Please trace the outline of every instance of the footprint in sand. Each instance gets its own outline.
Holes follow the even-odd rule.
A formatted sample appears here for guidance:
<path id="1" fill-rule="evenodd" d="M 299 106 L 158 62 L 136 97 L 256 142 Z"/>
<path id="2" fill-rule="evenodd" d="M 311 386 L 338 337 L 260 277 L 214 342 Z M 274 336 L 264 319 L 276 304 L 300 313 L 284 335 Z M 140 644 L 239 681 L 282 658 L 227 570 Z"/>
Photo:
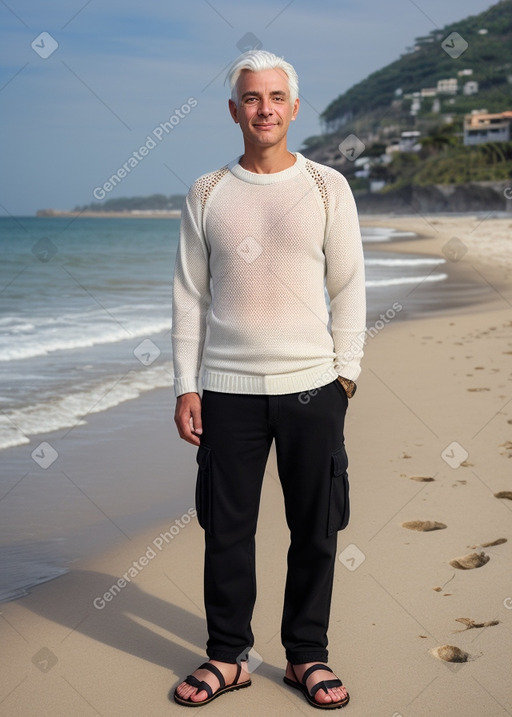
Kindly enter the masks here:
<path id="1" fill-rule="evenodd" d="M 402 527 L 410 530 L 414 530 L 422 532 L 425 532 L 447 528 L 446 524 L 440 522 L 434 521 L 423 521 L 417 520 L 415 521 L 410 521 L 402 523 Z"/>
<path id="2" fill-rule="evenodd" d="M 479 623 L 472 619 L 468 618 L 456 618 L 455 620 L 467 626 L 461 630 L 456 630 L 453 632 L 462 632 L 474 628 L 481 628 L 498 625 L 500 620 L 492 620 Z"/>
<path id="3" fill-rule="evenodd" d="M 479 545 L 467 546 L 470 548 L 475 549 L 478 547 L 490 547 L 500 545 L 504 543 L 508 542 L 506 538 L 499 538 L 497 539 L 489 542 L 485 542 Z"/>
<path id="4" fill-rule="evenodd" d="M 438 659 L 443 661 L 459 663 L 467 662 L 469 657 L 468 653 L 453 645 L 441 645 L 430 650 L 431 654 Z"/>
<path id="5" fill-rule="evenodd" d="M 410 476 L 409 479 L 412 480 L 419 482 L 432 482 L 436 480 L 432 477 L 428 476 Z"/>
<path id="6" fill-rule="evenodd" d="M 495 497 L 499 499 L 507 499 L 512 500 L 512 491 L 502 491 L 495 493 L 494 496 Z"/>
<path id="7" fill-rule="evenodd" d="M 472 553 L 465 556 L 454 559 L 448 562 L 452 567 L 463 570 L 478 568 L 486 564 L 491 558 L 483 552 L 477 553 Z"/>
<path id="8" fill-rule="evenodd" d="M 512 441 L 509 440 L 502 444 L 500 444 L 499 448 L 504 448 L 505 450 L 504 451 L 500 451 L 501 454 L 505 454 L 508 450 L 508 457 L 511 458 L 512 456 Z"/>

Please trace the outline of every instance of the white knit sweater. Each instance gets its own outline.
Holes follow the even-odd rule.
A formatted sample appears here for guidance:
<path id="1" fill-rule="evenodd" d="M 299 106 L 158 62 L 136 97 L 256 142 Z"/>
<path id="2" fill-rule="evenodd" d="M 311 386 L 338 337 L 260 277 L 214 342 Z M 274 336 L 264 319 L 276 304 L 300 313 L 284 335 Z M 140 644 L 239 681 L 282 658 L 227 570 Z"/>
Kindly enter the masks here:
<path id="1" fill-rule="evenodd" d="M 327 384 L 340 375 L 355 381 L 360 372 L 366 311 L 363 253 L 357 213 L 353 196 L 346 179 L 336 171 L 295 153 L 296 161 L 292 167 L 276 173 L 262 174 L 246 171 L 236 160 L 219 170 L 200 177 L 191 187 L 183 209 L 180 238 L 174 270 L 172 336 L 175 396 L 198 391 L 201 372 L 203 388 L 221 392 L 248 394 L 284 394 L 304 391 Z"/>

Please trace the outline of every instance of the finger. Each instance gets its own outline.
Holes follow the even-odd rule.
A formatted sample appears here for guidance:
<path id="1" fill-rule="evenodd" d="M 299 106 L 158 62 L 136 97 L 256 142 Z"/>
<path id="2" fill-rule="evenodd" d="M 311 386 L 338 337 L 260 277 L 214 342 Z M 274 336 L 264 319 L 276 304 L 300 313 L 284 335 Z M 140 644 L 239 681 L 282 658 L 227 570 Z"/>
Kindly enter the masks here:
<path id="1" fill-rule="evenodd" d="M 201 412 L 200 408 L 197 409 L 192 407 L 191 412 L 190 422 L 191 430 L 197 435 L 202 435 L 202 427 Z"/>

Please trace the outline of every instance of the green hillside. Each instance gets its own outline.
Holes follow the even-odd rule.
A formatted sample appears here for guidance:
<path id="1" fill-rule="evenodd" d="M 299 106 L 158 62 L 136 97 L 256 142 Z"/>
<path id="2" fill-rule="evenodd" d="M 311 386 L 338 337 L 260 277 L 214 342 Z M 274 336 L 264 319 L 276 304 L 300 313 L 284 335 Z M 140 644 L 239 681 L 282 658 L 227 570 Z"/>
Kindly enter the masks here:
<path id="1" fill-rule="evenodd" d="M 472 80 L 476 80 L 480 87 L 478 94 L 471 97 L 456 95 L 455 102 L 445 106 L 452 112 L 467 112 L 475 106 L 475 101 L 490 112 L 499 111 L 512 101 L 512 0 L 504 0 L 478 15 L 464 19 L 415 40 L 413 47 L 399 59 L 360 82 L 331 102 L 320 116 L 328 129 L 333 130 L 349 121 L 376 110 L 385 111 L 396 98 L 395 92 L 400 89 L 404 95 L 425 88 L 435 87 L 438 80 L 455 76 L 457 71 L 467 68 L 473 69 Z M 454 59 L 442 49 L 441 43 L 451 32 L 457 32 L 468 43 L 468 47 L 462 55 Z M 479 34 L 479 30 L 487 30 L 487 34 Z"/>
<path id="2" fill-rule="evenodd" d="M 139 197 L 126 197 L 112 198 L 102 203 L 94 202 L 86 205 L 76 206 L 73 211 L 78 212 L 90 211 L 107 213 L 112 212 L 151 211 L 161 211 L 180 210 L 185 199 L 185 195 L 174 195 L 168 196 L 161 194 L 152 194 L 154 195 Z"/>
<path id="3" fill-rule="evenodd" d="M 325 133 L 305 139 L 301 151 L 312 159 L 334 167 L 346 175 L 354 190 L 367 191 L 372 179 L 386 182 L 386 191 L 407 184 L 424 185 L 430 183 L 462 183 L 470 181 L 498 181 L 512 177 L 512 141 L 475 146 L 463 146 L 463 124 L 465 115 L 476 109 L 497 113 L 512 109 L 512 0 L 502 0 L 481 14 L 464 19 L 416 39 L 413 45 L 399 59 L 369 76 L 332 101 L 320 115 Z M 355 178 L 357 166 L 341 154 L 337 144 L 352 133 L 366 145 L 362 157 L 368 158 L 371 168 L 369 178 Z M 400 137 L 401 131 L 420 131 L 422 150 L 415 154 L 395 151 L 389 164 L 380 160 L 388 145 Z M 447 37 L 454 32 L 458 33 L 456 50 L 467 47 L 457 58 L 442 49 Z M 438 81 L 457 79 L 457 91 L 453 94 L 438 91 Z M 464 94 L 463 89 L 467 81 L 478 83 L 477 91 L 472 94 Z"/>

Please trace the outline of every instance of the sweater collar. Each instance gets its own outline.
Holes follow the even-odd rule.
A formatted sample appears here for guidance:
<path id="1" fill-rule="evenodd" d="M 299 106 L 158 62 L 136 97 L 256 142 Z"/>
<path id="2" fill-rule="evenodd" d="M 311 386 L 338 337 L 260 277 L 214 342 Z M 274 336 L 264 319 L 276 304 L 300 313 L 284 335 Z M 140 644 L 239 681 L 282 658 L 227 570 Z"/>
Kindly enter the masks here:
<path id="1" fill-rule="evenodd" d="M 289 179 L 299 174 L 305 163 L 305 159 L 303 155 L 297 151 L 292 153 L 296 158 L 295 163 L 290 167 L 284 170 L 278 172 L 266 174 L 254 173 L 243 168 L 239 163 L 242 155 L 228 164 L 228 168 L 234 176 L 243 181 L 254 184 L 266 185 L 281 182 Z"/>

